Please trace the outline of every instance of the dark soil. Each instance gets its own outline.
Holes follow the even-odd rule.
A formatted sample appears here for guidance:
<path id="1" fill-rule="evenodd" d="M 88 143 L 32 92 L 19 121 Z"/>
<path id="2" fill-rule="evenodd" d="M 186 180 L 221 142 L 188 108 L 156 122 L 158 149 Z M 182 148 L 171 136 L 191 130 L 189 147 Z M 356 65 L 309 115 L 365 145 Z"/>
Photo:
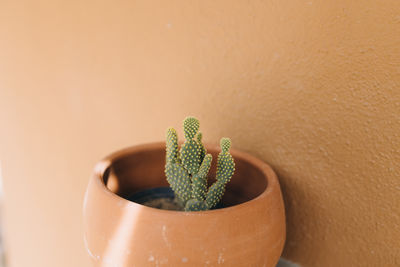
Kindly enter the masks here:
<path id="1" fill-rule="evenodd" d="M 184 210 L 182 206 L 180 205 L 176 199 L 170 198 L 156 198 L 158 199 L 153 199 L 140 204 L 150 207 L 165 210 L 171 210 L 182 211 Z"/>

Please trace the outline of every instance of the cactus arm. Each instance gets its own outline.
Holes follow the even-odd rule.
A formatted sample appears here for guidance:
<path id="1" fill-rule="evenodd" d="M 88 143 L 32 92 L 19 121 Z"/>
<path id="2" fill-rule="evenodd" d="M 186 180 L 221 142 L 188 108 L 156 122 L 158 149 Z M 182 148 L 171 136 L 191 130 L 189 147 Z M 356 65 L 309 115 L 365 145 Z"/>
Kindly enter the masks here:
<path id="1" fill-rule="evenodd" d="M 167 179 L 167 180 L 175 194 L 182 203 L 185 204 L 190 198 L 191 200 L 191 184 L 190 177 L 187 171 L 183 168 L 181 164 L 177 163 L 167 163 L 165 167 L 165 172 Z"/>
<path id="2" fill-rule="evenodd" d="M 203 162 L 204 158 L 207 153 L 206 149 L 202 142 L 202 133 L 200 132 L 198 132 L 196 136 L 197 142 L 198 143 L 200 147 L 200 152 L 199 159 L 200 165 Z"/>
<path id="3" fill-rule="evenodd" d="M 190 175 L 194 174 L 198 172 L 200 165 L 199 157 L 200 155 L 200 147 L 196 140 L 192 139 L 196 136 L 199 128 L 199 121 L 192 117 L 188 117 L 183 121 L 185 139 L 186 139 L 180 151 L 181 158 L 183 167 L 187 170 Z"/>
<path id="4" fill-rule="evenodd" d="M 196 141 L 194 140 L 188 140 L 190 141 L 185 141 L 185 142 L 182 146 L 180 151 L 181 159 L 183 167 L 187 170 L 189 174 L 194 174 L 198 172 L 200 166 L 199 161 L 199 155 L 200 149 Z"/>
<path id="5" fill-rule="evenodd" d="M 230 180 L 234 172 L 234 162 L 233 158 L 229 152 L 230 147 L 231 143 L 230 139 L 226 138 L 222 138 L 220 142 L 221 146 L 221 150 L 222 150 L 218 156 L 216 181 L 209 189 L 207 193 L 206 199 L 206 203 L 209 209 L 210 209 L 219 203 L 225 191 L 225 186 Z"/>
<path id="6" fill-rule="evenodd" d="M 222 138 L 220 142 L 221 151 L 218 156 L 217 168 L 217 172 L 216 179 L 225 182 L 223 183 L 228 183 L 230 180 L 234 172 L 235 168 L 235 166 L 234 161 L 232 156 L 229 152 L 229 150 L 231 146 L 231 140 L 228 138 Z"/>
<path id="7" fill-rule="evenodd" d="M 207 206 L 208 209 L 210 209 L 216 206 L 220 201 L 225 191 L 225 185 L 224 183 L 220 181 L 217 181 L 213 183 L 213 184 L 208 190 L 205 202 Z"/>
<path id="8" fill-rule="evenodd" d="M 166 162 L 169 163 L 173 163 L 177 162 L 179 158 L 178 143 L 178 138 L 177 133 L 175 129 L 171 127 L 172 128 L 168 128 L 166 135 Z"/>
<path id="9" fill-rule="evenodd" d="M 183 122 L 184 133 L 186 141 L 187 140 L 192 140 L 196 135 L 199 129 L 200 123 L 199 125 L 199 121 L 196 118 L 192 117 L 186 117 Z"/>
<path id="10" fill-rule="evenodd" d="M 234 161 L 232 156 L 228 153 L 221 153 L 218 155 L 217 172 L 216 179 L 225 183 L 225 184 L 229 182 L 234 172 Z"/>
<path id="11" fill-rule="evenodd" d="M 212 156 L 211 154 L 207 154 L 204 158 L 204 159 L 200 167 L 198 172 L 194 175 L 192 177 L 192 198 L 201 201 L 205 199 L 207 190 L 207 177 L 211 164 L 212 160 Z"/>
<path id="12" fill-rule="evenodd" d="M 208 210 L 207 203 L 206 205 L 205 201 L 200 201 L 195 199 L 191 199 L 186 203 L 185 207 L 185 211 L 199 211 Z"/>

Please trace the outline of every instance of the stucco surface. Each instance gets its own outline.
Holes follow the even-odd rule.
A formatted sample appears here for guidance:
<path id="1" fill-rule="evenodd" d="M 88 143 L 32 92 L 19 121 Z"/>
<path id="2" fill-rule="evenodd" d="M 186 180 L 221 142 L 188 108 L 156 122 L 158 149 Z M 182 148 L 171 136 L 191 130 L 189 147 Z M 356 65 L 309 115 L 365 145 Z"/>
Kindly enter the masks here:
<path id="1" fill-rule="evenodd" d="M 0 5 L 0 160 L 5 193 L 5 233 L 10 267 L 89 266 L 83 242 L 81 215 L 83 196 L 91 170 L 97 160 L 117 149 L 130 145 L 163 139 L 166 126 L 178 126 L 186 115 L 196 115 L 200 120 L 206 142 L 217 142 L 220 136 L 230 136 L 235 148 L 247 151 L 271 164 L 279 175 L 287 209 L 288 233 L 284 256 L 294 262 L 310 267 L 363 266 L 400 266 L 399 242 L 400 238 L 400 2 L 396 0 L 370 1 L 154 1 L 4 1 Z"/>

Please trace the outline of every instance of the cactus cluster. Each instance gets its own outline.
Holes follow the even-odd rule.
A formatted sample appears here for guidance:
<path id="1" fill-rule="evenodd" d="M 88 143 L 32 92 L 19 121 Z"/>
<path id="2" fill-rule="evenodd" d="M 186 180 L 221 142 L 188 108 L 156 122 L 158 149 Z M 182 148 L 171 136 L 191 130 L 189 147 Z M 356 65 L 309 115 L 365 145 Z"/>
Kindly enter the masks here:
<path id="1" fill-rule="evenodd" d="M 187 117 L 183 123 L 185 141 L 179 150 L 178 145 L 178 137 L 175 128 L 168 128 L 166 136 L 166 159 L 165 172 L 168 182 L 185 211 L 195 211 L 208 210 L 216 206 L 221 199 L 225 191 L 225 186 L 230 180 L 234 172 L 234 162 L 233 158 L 229 152 L 231 142 L 229 138 L 222 138 L 220 142 L 221 150 L 218 156 L 216 180 L 208 189 L 207 183 L 208 175 L 212 160 L 212 155 L 208 154 L 202 142 L 202 135 L 199 131 L 199 121 L 193 117 Z"/>

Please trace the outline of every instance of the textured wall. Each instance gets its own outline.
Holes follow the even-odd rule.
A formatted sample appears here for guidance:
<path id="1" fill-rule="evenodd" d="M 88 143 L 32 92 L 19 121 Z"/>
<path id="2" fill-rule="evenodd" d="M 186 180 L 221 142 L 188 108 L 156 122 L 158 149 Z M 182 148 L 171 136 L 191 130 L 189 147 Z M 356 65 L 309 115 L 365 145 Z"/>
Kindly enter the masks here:
<path id="1" fill-rule="evenodd" d="M 235 148 L 248 151 L 270 163 L 279 173 L 287 207 L 288 235 L 284 256 L 304 266 L 318 267 L 355 266 L 400 266 L 399 240 L 400 234 L 400 6 L 399 0 L 351 1 L 340 0 L 316 1 L 82 1 L 19 1 L 3 0 L 0 5 L 0 159 L 6 199 L 5 208 L 6 237 L 10 266 L 53 267 L 88 266 L 82 239 L 81 210 L 83 195 L 92 167 L 98 159 L 112 151 L 129 145 L 163 139 L 165 128 L 170 125 L 179 126 L 182 119 L 189 113 L 200 118 L 206 141 L 216 143 L 221 135 L 231 136 Z"/>

